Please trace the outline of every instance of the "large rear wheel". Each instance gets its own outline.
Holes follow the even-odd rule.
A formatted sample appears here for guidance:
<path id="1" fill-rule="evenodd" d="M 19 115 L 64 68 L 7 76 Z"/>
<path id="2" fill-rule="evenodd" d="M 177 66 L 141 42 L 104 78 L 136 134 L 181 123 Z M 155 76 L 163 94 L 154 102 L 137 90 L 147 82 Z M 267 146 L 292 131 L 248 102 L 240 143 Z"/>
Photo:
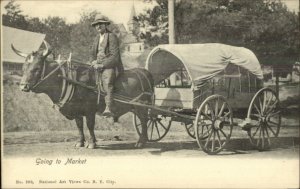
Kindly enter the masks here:
<path id="1" fill-rule="evenodd" d="M 259 150 L 268 150 L 271 146 L 271 139 L 278 136 L 280 130 L 281 124 L 281 113 L 279 104 L 279 100 L 275 92 L 268 88 L 264 88 L 259 90 L 253 98 L 250 104 L 248 112 L 247 118 L 251 120 L 251 126 L 247 131 L 250 138 L 250 142 Z"/>

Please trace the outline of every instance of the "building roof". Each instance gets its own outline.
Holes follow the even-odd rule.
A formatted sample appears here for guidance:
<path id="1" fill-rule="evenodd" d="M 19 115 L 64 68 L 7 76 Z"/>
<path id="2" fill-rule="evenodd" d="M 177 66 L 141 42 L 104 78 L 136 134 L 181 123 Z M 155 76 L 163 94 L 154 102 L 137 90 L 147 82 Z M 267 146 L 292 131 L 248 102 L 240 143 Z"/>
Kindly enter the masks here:
<path id="1" fill-rule="evenodd" d="M 117 27 L 118 27 L 120 33 L 123 34 L 127 34 L 127 32 L 125 26 L 121 23 L 117 24 L 114 25 Z"/>
<path id="2" fill-rule="evenodd" d="M 127 23 L 129 24 L 134 22 L 134 17 L 136 17 L 136 13 L 134 5 L 132 5 L 131 12 L 129 19 L 129 21 Z"/>
<path id="3" fill-rule="evenodd" d="M 44 34 L 27 31 L 10 27 L 4 26 L 2 26 L 2 34 L 3 39 L 2 48 L 2 61 L 5 62 L 23 63 L 25 62 L 25 58 L 21 57 L 14 53 L 14 52 L 11 47 L 11 44 L 13 44 L 15 48 L 25 53 L 30 53 L 33 51 L 37 51 L 40 47 L 46 35 Z"/>
<path id="4" fill-rule="evenodd" d="M 126 35 L 123 40 L 123 43 L 127 44 L 131 43 L 135 43 L 139 41 L 138 40 L 137 37 L 130 33 Z"/>

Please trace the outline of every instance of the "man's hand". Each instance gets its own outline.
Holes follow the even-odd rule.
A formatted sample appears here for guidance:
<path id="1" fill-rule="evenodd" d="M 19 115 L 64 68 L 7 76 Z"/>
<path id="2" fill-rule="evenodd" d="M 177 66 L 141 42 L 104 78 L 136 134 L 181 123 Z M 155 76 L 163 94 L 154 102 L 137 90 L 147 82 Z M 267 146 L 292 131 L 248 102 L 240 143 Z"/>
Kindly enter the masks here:
<path id="1" fill-rule="evenodd" d="M 93 60 L 91 63 L 91 67 L 92 66 L 97 64 L 97 60 Z"/>
<path id="2" fill-rule="evenodd" d="M 97 60 L 93 60 L 95 61 L 92 61 L 91 66 L 92 67 L 97 70 L 102 70 L 103 68 L 103 64 L 99 64 L 98 65 Z"/>

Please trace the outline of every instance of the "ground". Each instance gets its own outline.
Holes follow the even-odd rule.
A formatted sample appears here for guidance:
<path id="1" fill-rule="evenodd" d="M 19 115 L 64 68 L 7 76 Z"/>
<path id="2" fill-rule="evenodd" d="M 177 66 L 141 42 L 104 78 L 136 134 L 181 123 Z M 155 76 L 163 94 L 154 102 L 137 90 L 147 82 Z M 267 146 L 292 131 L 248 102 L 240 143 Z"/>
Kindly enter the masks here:
<path id="1" fill-rule="evenodd" d="M 116 130 L 110 131 L 96 131 L 97 145 L 97 149 L 75 148 L 74 145 L 77 138 L 77 131 L 67 131 L 33 132 L 9 132 L 4 134 L 4 156 L 9 157 L 40 156 L 51 156 L 80 155 L 85 154 L 85 156 L 150 156 L 183 157 L 198 157 L 207 156 L 198 146 L 197 142 L 188 136 L 184 129 L 179 126 L 181 125 L 173 125 L 166 137 L 159 142 L 153 143 L 149 143 L 142 149 L 135 149 L 134 145 L 138 137 L 134 131 L 129 131 L 121 132 Z M 281 129 L 280 136 L 272 141 L 273 147 L 268 151 L 260 152 L 251 146 L 247 133 L 236 127 L 234 128 L 231 140 L 226 149 L 219 154 L 221 156 L 228 155 L 232 155 L 232 158 L 241 157 L 267 157 L 278 158 L 282 157 L 299 158 L 299 128 L 294 126 L 290 127 L 286 126 Z M 118 141 L 114 140 L 116 135 L 121 139 Z"/>

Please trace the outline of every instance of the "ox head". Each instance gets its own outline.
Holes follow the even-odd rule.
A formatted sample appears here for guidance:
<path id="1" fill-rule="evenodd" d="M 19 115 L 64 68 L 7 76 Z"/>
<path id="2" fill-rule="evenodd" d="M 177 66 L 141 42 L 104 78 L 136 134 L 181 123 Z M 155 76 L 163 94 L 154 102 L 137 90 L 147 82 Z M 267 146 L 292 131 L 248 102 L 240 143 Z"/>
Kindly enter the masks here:
<path id="1" fill-rule="evenodd" d="M 43 51 L 38 51 L 27 54 L 22 52 L 18 50 L 11 44 L 12 50 L 18 55 L 25 58 L 25 62 L 23 66 L 23 76 L 21 80 L 20 87 L 22 91 L 29 92 L 37 82 L 41 79 L 41 75 L 43 71 L 44 67 L 44 62 L 46 58 L 51 52 L 49 49 L 49 44 L 45 41 L 43 41 L 43 42 L 45 46 L 45 50 Z"/>

